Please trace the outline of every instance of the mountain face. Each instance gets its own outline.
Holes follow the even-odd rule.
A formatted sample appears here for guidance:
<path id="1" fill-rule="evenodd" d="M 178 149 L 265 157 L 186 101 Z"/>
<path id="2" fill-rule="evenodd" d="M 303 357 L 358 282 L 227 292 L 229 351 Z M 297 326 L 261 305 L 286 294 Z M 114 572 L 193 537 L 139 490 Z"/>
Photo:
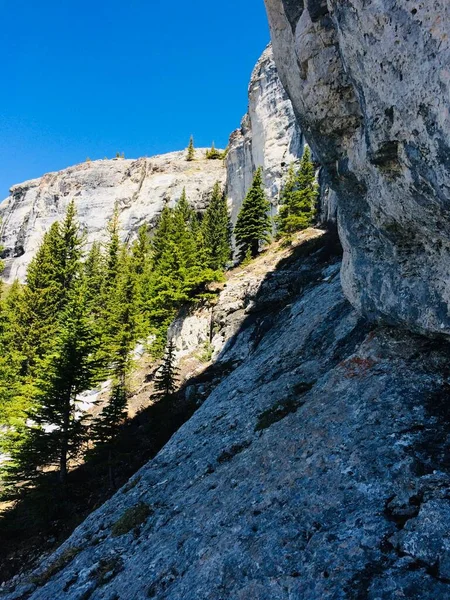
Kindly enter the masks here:
<path id="1" fill-rule="evenodd" d="M 448 372 L 448 344 L 369 324 L 344 297 L 339 280 L 340 255 L 329 234 L 311 230 L 291 251 L 264 255 L 229 281 L 208 315 L 203 309 L 176 322 L 171 332 L 181 355 L 211 337 L 216 351 L 212 392 L 206 374 L 185 390 L 200 408 L 153 460 L 140 470 L 116 495 L 93 513 L 57 552 L 46 559 L 29 577 L 18 579 L 0 593 L 6 600 L 125 600 L 148 598 L 172 600 L 216 599 L 287 600 L 389 600 L 398 597 L 432 600 L 449 597 L 450 561 L 448 537 L 450 518 L 448 455 L 448 386 L 442 373 Z"/>
<path id="2" fill-rule="evenodd" d="M 267 254 L 256 259 L 252 276 L 245 270 L 227 284 L 211 312 L 185 316 L 171 328 L 180 355 L 199 343 L 214 342 L 216 373 L 222 373 L 211 392 L 201 380 L 188 391 L 197 398 L 199 408 L 156 457 L 75 531 L 68 541 L 28 577 L 16 580 L 2 595 L 9 600 L 126 600 L 151 597 L 160 600 L 387 600 L 398 598 L 433 600 L 450 597 L 450 403 L 448 278 L 450 180 L 448 173 L 450 9 L 443 0 L 424 3 L 401 0 L 304 0 L 266 0 L 278 71 L 292 101 L 301 130 L 324 166 L 323 187 L 329 189 L 326 215 L 337 205 L 339 233 L 344 249 L 343 262 L 331 234 L 315 231 L 274 264 Z M 247 159 L 243 150 L 234 165 L 252 164 L 247 144 Z"/>
<path id="3" fill-rule="evenodd" d="M 184 187 L 191 204 L 200 211 L 206 207 L 212 187 L 217 180 L 225 184 L 226 172 L 222 161 L 202 159 L 205 150 L 197 150 L 198 160 L 191 162 L 185 161 L 185 151 L 136 160 L 118 159 L 87 162 L 13 187 L 10 196 L 0 207 L 3 254 L 6 268 L 3 277 L 10 282 L 17 278 L 24 280 L 27 266 L 41 243 L 44 234 L 54 221 L 62 219 L 70 200 L 75 200 L 80 222 L 86 231 L 88 245 L 94 241 L 103 239 L 108 221 L 112 215 L 116 201 L 120 212 L 120 223 L 123 240 L 133 238 L 142 223 L 154 224 L 166 202 L 178 201 Z"/>
<path id="4" fill-rule="evenodd" d="M 10 283 L 16 278 L 24 280 L 27 267 L 41 242 L 44 234 L 53 222 L 62 218 L 69 202 L 75 198 L 79 218 L 86 231 L 88 245 L 94 241 L 103 239 L 105 228 L 118 202 L 122 239 L 132 239 L 143 222 L 154 224 L 166 202 L 177 202 L 185 186 L 188 199 L 197 210 L 204 210 L 214 183 L 219 180 L 227 189 L 232 219 L 234 223 L 257 166 L 264 166 L 267 195 L 274 206 L 275 213 L 282 179 L 290 162 L 301 156 L 303 149 L 303 138 L 294 116 L 292 105 L 280 83 L 270 45 L 262 55 L 252 75 L 249 90 L 249 111 L 243 121 L 241 129 L 231 135 L 227 160 L 204 160 L 205 149 L 197 149 L 195 162 L 186 162 L 186 152 L 176 152 L 151 158 L 102 160 L 83 163 L 56 173 L 48 173 L 41 178 L 13 186 L 9 198 L 0 205 L 1 241 L 6 268 L 2 275 L 3 279 Z"/>
<path id="5" fill-rule="evenodd" d="M 268 46 L 255 67 L 249 85 L 249 105 L 247 113 L 242 120 L 241 127 L 231 134 L 227 159 L 227 191 L 232 209 L 232 220 L 235 222 L 244 197 L 252 182 L 253 174 L 258 166 L 263 166 L 266 194 L 275 207 L 279 198 L 282 180 L 291 162 L 302 156 L 304 145 L 304 139 L 294 114 L 292 105 L 280 81 L 274 61 L 272 47 Z"/>
<path id="6" fill-rule="evenodd" d="M 392 0 L 340 2 L 336 0 L 266 0 L 277 67 L 308 141 L 327 172 L 337 194 L 340 236 L 344 247 L 342 278 L 344 292 L 353 305 L 370 317 L 425 333 L 450 333 L 450 266 L 450 198 L 450 117 L 449 113 L 450 5 L 444 0 L 423 3 L 406 0 Z"/>

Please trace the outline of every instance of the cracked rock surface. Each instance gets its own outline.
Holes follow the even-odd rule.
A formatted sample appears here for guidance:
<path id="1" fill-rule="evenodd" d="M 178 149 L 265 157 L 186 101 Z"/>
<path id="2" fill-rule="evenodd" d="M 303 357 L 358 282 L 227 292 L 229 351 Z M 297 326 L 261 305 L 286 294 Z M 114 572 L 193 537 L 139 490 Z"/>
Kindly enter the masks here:
<path id="1" fill-rule="evenodd" d="M 305 137 L 326 169 L 337 195 L 340 234 L 344 249 L 342 280 L 345 294 L 352 304 L 370 318 L 424 333 L 450 333 L 450 216 L 450 112 L 450 4 L 445 0 L 423 2 L 412 0 L 354 0 L 342 2 L 337 0 L 265 0 L 270 22 L 275 59 L 281 79 L 291 99 Z"/>
<path id="2" fill-rule="evenodd" d="M 246 357 L 221 383 L 153 461 L 132 478 L 128 484 L 86 520 L 57 553 L 46 560 L 35 573 L 3 593 L 4 599 L 61 600 L 125 600 L 145 597 L 170 600 L 287 599 L 391 599 L 395 597 L 430 599 L 450 597 L 448 524 L 450 516 L 449 412 L 448 345 L 384 327 L 373 328 L 360 318 L 342 294 L 339 281 L 340 261 L 316 241 L 307 254 L 301 247 L 266 282 L 260 298 L 273 297 L 273 303 L 248 314 L 231 345 L 217 359 L 226 362 L 228 350 L 236 357 L 239 346 Z M 299 287 L 278 301 L 276 290 L 285 285 L 282 272 L 297 270 Z"/>

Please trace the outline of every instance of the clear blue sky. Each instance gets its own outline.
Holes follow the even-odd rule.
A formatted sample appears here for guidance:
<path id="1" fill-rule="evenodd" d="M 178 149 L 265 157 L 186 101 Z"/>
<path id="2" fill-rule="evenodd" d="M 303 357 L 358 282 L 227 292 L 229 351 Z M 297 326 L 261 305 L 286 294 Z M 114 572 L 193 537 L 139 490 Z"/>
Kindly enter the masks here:
<path id="1" fill-rule="evenodd" d="M 269 39 L 263 0 L 230 0 L 220 3 L 206 0 L 0 0 L 2 23 L 0 43 L 0 200 L 7 197 L 10 185 L 86 160 L 114 156 L 117 150 L 131 158 L 176 150 L 185 147 L 192 132 L 197 146 L 208 146 L 214 138 L 217 146 L 225 147 L 230 132 L 237 127 L 246 109 L 248 80 L 253 66 Z"/>

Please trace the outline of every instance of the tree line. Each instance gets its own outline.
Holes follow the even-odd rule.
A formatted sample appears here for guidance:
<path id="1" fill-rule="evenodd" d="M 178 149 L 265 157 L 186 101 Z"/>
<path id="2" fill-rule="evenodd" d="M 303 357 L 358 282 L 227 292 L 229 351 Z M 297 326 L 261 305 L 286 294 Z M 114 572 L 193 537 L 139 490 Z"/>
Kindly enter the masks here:
<path id="1" fill-rule="evenodd" d="M 211 297 L 207 284 L 221 279 L 232 260 L 232 229 L 225 195 L 216 182 L 205 213 L 201 216 L 192 208 L 184 191 L 174 207 L 165 205 L 153 233 L 147 224 L 139 229 L 136 239 L 129 245 L 121 241 L 119 229 L 119 210 L 117 205 L 107 228 L 107 240 L 103 245 L 95 241 L 87 253 L 85 236 L 78 221 L 74 201 L 70 203 L 63 221 L 52 225 L 28 268 L 25 285 L 14 283 L 0 301 L 0 441 L 0 474 L 5 498 L 16 498 L 35 485 L 48 469 L 56 470 L 62 488 L 66 485 L 70 464 L 95 445 L 108 449 L 112 466 L 115 440 L 126 417 L 133 349 L 139 340 L 151 340 L 150 351 L 155 359 L 164 357 L 155 381 L 155 393 L 160 398 L 173 394 L 176 375 L 173 344 L 165 352 L 168 327 L 182 305 L 206 300 Z M 313 223 L 318 188 L 310 152 L 306 149 L 298 169 L 291 165 L 282 193 L 280 211 L 276 218 L 277 236 L 288 238 Z M 264 190 L 262 169 L 258 169 L 238 216 L 234 234 L 241 262 L 255 257 L 273 233 L 268 203 Z M 92 419 L 83 409 L 81 394 L 106 380 L 111 380 L 109 396 L 99 415 Z"/>

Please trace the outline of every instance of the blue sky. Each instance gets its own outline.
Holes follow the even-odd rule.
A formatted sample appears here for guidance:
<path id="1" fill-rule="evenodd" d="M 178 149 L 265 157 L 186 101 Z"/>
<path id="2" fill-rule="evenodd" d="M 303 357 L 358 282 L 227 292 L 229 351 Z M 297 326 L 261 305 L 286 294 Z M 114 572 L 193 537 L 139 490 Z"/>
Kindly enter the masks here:
<path id="1" fill-rule="evenodd" d="M 10 185 L 86 160 L 114 156 L 117 150 L 131 158 L 176 150 L 185 147 L 192 132 L 197 146 L 208 146 L 213 139 L 217 146 L 225 147 L 230 132 L 238 126 L 247 104 L 247 85 L 252 68 L 269 39 L 263 0 L 230 0 L 220 3 L 209 0 L 22 0 L 0 0 L 0 13 L 2 17 L 0 77 L 0 200 L 7 197 Z"/>

